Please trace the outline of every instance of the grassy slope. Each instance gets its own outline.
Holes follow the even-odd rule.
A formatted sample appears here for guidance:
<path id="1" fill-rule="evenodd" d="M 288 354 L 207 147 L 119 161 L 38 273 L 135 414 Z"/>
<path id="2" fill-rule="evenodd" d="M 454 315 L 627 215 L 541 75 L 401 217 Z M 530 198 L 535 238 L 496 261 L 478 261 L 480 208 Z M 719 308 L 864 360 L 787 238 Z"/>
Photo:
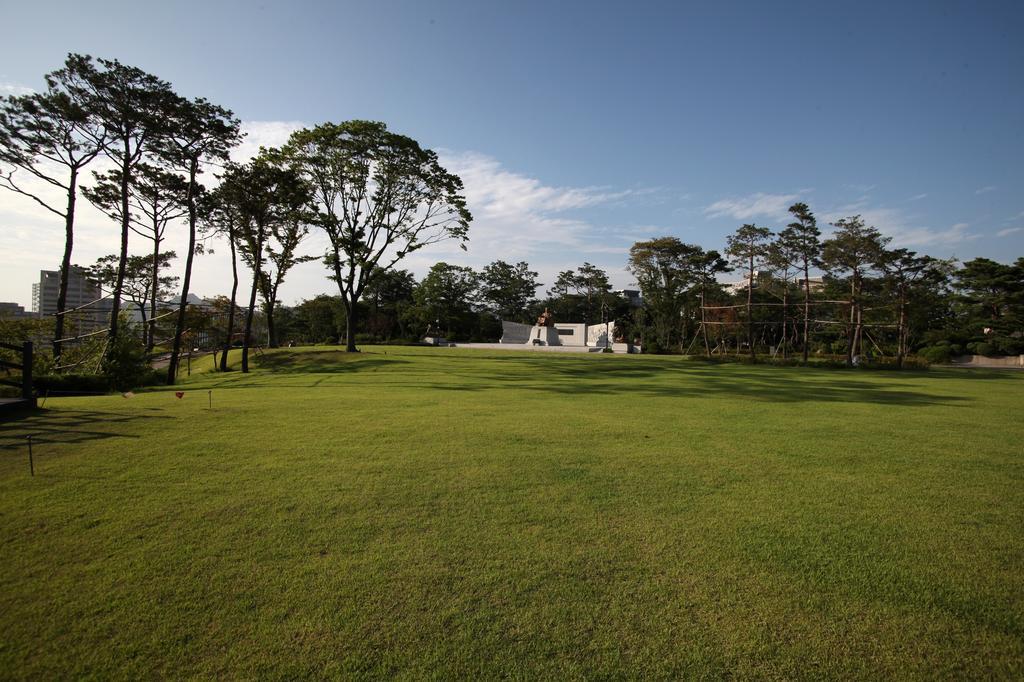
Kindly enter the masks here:
<path id="1" fill-rule="evenodd" d="M 254 375 L 194 374 L 181 401 L 168 391 L 109 397 L 50 399 L 42 415 L 0 426 L 0 668 L 5 675 L 51 677 L 57 674 L 318 677 L 327 675 L 506 676 L 734 675 L 752 677 L 1024 675 L 1024 427 L 1019 419 L 1024 376 L 1014 373 L 875 373 L 706 365 L 667 358 L 526 354 L 391 348 L 351 357 L 321 348 L 265 355 Z M 22 436 L 37 433 L 37 477 L 29 478 Z"/>

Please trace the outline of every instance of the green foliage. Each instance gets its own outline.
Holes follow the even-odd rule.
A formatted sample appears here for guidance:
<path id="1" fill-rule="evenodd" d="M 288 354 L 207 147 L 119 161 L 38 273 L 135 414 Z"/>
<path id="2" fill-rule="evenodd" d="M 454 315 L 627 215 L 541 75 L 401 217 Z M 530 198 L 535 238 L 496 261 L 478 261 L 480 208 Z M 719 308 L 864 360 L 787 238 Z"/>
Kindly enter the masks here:
<path id="1" fill-rule="evenodd" d="M 441 166 L 434 151 L 422 148 L 414 139 L 389 131 L 384 123 L 356 120 L 337 124 L 329 123 L 294 132 L 283 152 L 289 163 L 309 180 L 317 213 L 316 222 L 326 233 L 330 246 L 324 260 L 348 308 L 347 349 L 353 351 L 358 318 L 358 303 L 377 270 L 389 270 L 409 254 L 439 242 L 453 240 L 465 248 L 471 216 L 466 206 L 461 179 Z"/>
<path id="2" fill-rule="evenodd" d="M 954 354 L 951 346 L 946 345 L 924 347 L 917 352 L 919 356 L 929 363 L 938 364 L 946 364 L 950 362 Z"/>
<path id="3" fill-rule="evenodd" d="M 478 299 L 480 277 L 472 268 L 440 262 L 433 266 L 416 288 L 414 294 L 417 318 L 421 329 L 425 329 L 428 325 L 441 328 L 434 333 L 443 332 L 449 339 L 467 338 L 471 332 L 475 320 L 473 305 Z"/>
<path id="4" fill-rule="evenodd" d="M 536 302 L 536 290 L 540 285 L 537 272 L 530 270 L 528 262 L 520 261 L 514 265 L 498 260 L 484 267 L 479 277 L 479 296 L 481 301 L 492 314 L 500 320 L 528 322 L 528 309 Z"/>
<path id="5" fill-rule="evenodd" d="M 132 389 L 152 383 L 152 372 L 144 344 L 126 319 L 122 319 L 122 333 L 109 343 L 101 365 L 102 374 L 106 377 L 111 388 L 124 391 Z"/>

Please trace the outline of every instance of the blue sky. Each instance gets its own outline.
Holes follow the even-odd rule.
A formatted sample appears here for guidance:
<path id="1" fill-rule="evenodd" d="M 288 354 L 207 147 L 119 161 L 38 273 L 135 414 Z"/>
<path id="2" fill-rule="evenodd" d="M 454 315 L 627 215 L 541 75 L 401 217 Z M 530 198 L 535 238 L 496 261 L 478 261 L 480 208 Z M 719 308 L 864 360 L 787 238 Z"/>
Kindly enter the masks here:
<path id="1" fill-rule="evenodd" d="M 170 80 L 181 94 L 205 96 L 234 110 L 250 130 L 250 145 L 279 142 L 295 126 L 356 118 L 376 119 L 436 150 L 465 180 L 475 219 L 468 254 L 445 248 L 422 252 L 409 265 L 419 273 L 439 258 L 479 266 L 496 258 L 529 260 L 549 284 L 555 272 L 588 261 L 607 267 L 618 285 L 627 285 L 626 250 L 637 239 L 670 234 L 715 249 L 743 221 L 782 227 L 786 207 L 795 200 L 807 201 L 824 222 L 858 212 L 901 245 L 938 256 L 985 256 L 1007 261 L 1024 254 L 1024 4 L 1017 2 L 784 3 L 744 2 L 692 3 L 477 2 L 101 3 L 5 3 L 0 9 L 6 36 L 0 47 L 0 89 L 8 93 L 41 86 L 43 73 L 58 68 L 69 50 L 116 58 Z M 34 272 L 57 263 L 61 236 L 59 227 L 12 195 L 0 193 L 0 299 L 27 303 Z M 98 217 L 85 217 L 78 262 L 88 262 L 116 248 L 116 233 Z M 288 302 L 331 289 L 318 263 L 303 265 L 283 292 Z M 215 255 L 199 262 L 196 288 L 202 294 L 223 293 L 221 262 Z"/>

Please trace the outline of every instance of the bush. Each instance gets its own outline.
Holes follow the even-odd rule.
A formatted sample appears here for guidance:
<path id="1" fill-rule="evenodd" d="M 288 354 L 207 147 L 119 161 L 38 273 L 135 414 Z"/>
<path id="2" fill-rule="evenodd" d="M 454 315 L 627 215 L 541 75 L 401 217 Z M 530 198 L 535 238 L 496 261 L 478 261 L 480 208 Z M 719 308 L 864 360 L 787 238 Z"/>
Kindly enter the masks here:
<path id="1" fill-rule="evenodd" d="M 111 391 L 110 381 L 104 374 L 71 374 L 34 376 L 34 387 L 37 394 L 42 395 L 49 393 L 73 395 L 78 394 L 86 394 L 107 393 Z"/>
<path id="2" fill-rule="evenodd" d="M 917 355 L 928 363 L 939 364 L 945 364 L 951 361 L 953 354 L 953 348 L 948 345 L 939 345 L 924 348 L 918 351 Z"/>
<path id="3" fill-rule="evenodd" d="M 152 376 L 153 372 L 149 365 L 144 346 L 138 337 L 132 332 L 130 327 L 126 325 L 115 341 L 109 345 L 102 364 L 103 373 L 108 378 L 110 387 L 119 390 L 128 390 L 145 385 L 153 380 Z"/>
<path id="4" fill-rule="evenodd" d="M 992 344 L 985 342 L 976 342 L 974 343 L 968 344 L 968 348 L 972 350 L 976 355 L 989 356 L 998 355 L 999 353 L 998 349 Z"/>

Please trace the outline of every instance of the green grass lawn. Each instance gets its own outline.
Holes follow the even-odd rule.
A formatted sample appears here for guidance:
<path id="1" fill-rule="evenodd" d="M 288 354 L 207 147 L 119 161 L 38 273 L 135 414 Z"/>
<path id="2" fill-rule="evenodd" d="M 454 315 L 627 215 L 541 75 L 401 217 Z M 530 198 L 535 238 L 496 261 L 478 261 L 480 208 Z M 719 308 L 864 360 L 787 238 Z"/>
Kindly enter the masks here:
<path id="1" fill-rule="evenodd" d="M 0 426 L 0 676 L 7 678 L 274 677 L 538 678 L 681 677 L 808 678 L 836 677 L 1021 678 L 1024 669 L 1024 373 L 949 371 L 895 373 L 704 364 L 675 358 L 494 352 L 450 349 L 370 348 L 355 357 L 326 348 L 268 352 L 252 374 L 193 373 L 179 401 L 170 388 L 123 397 L 49 398 L 39 414 Z M 36 477 L 29 476 L 25 435 L 34 434 Z"/>

